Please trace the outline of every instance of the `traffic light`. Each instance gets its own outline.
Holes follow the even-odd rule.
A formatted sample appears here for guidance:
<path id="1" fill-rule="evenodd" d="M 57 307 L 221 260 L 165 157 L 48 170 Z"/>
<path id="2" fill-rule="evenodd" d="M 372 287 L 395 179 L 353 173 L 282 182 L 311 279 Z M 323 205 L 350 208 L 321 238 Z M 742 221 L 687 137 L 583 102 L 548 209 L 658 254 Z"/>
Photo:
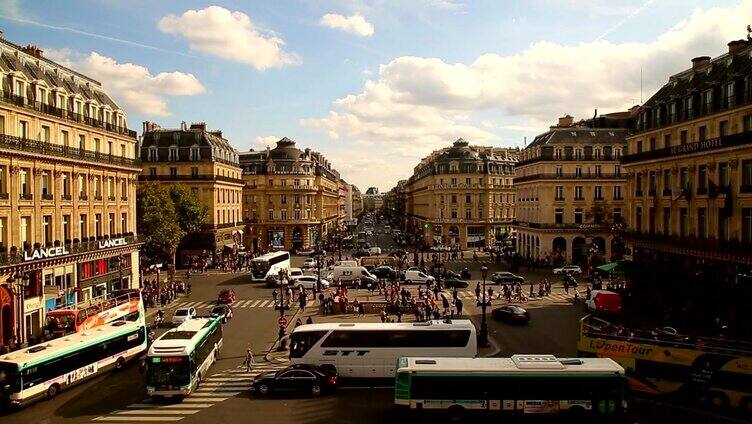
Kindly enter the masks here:
<path id="1" fill-rule="evenodd" d="M 430 224 L 428 223 L 424 223 L 423 226 L 424 230 L 426 230 L 426 231 L 430 228 Z"/>

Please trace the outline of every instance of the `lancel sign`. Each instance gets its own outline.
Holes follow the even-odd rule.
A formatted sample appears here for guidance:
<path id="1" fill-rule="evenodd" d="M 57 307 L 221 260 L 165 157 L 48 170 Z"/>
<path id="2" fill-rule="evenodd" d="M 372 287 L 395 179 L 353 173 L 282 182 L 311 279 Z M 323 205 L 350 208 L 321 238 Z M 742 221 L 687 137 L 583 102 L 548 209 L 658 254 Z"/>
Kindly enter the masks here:
<path id="1" fill-rule="evenodd" d="M 98 249 L 102 249 L 114 247 L 124 246 L 128 244 L 125 238 L 114 238 L 112 239 L 100 240 L 98 243 Z"/>
<path id="2" fill-rule="evenodd" d="M 58 247 L 53 247 L 47 248 L 37 249 L 31 252 L 25 251 L 24 250 L 23 255 L 24 261 L 30 261 L 35 260 L 55 257 L 67 255 L 70 253 L 63 245 Z"/>

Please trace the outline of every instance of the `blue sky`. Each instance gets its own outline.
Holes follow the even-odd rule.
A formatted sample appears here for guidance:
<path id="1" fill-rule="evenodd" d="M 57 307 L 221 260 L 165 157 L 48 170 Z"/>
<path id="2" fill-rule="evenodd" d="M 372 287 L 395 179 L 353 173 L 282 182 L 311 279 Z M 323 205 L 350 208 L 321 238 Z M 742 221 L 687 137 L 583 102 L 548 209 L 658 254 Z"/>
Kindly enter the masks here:
<path id="1" fill-rule="evenodd" d="M 727 40 L 743 37 L 752 11 L 750 1 L 717 1 L 535 0 L 518 2 L 485 0 L 337 1 L 295 0 L 218 2 L 133 0 L 45 1 L 0 0 L 0 27 L 8 39 L 19 44 L 35 43 L 52 58 L 101 80 L 129 115 L 129 125 L 139 131 L 143 120 L 153 120 L 164 126 L 176 126 L 182 121 L 206 121 L 209 127 L 220 129 L 238 150 L 259 149 L 275 138 L 290 137 L 302 146 L 322 151 L 347 180 L 364 188 L 374 185 L 386 191 L 399 179 L 409 177 L 420 158 L 460 137 L 481 145 L 520 146 L 567 112 L 579 118 L 591 116 L 595 107 L 601 112 L 620 110 L 640 102 L 640 68 L 643 72 L 644 99 L 672 74 L 687 68 L 692 56 L 723 54 Z"/>

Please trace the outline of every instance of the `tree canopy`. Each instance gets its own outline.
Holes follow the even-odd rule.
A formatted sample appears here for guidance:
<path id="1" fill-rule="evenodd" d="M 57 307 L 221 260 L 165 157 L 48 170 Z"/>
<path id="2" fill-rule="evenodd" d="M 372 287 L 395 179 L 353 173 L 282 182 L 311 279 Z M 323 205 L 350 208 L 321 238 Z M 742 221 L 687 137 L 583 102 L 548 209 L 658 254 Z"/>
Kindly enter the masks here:
<path id="1" fill-rule="evenodd" d="M 185 186 L 173 185 L 169 187 L 169 193 L 175 208 L 179 225 L 185 233 L 192 233 L 200 230 L 202 225 L 208 216 L 208 208 L 200 203 L 198 197 L 194 194 Z"/>

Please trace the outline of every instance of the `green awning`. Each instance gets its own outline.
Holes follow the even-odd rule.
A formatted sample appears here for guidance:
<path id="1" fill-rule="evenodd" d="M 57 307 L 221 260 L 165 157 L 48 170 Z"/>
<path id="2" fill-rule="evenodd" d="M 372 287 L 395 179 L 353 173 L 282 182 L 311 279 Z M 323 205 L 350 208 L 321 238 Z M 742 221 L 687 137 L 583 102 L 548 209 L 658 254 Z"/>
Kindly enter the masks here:
<path id="1" fill-rule="evenodd" d="M 598 270 L 606 273 L 623 272 L 624 270 L 624 266 L 621 261 L 615 261 L 617 262 L 613 262 L 607 263 L 596 268 L 598 269 Z"/>

